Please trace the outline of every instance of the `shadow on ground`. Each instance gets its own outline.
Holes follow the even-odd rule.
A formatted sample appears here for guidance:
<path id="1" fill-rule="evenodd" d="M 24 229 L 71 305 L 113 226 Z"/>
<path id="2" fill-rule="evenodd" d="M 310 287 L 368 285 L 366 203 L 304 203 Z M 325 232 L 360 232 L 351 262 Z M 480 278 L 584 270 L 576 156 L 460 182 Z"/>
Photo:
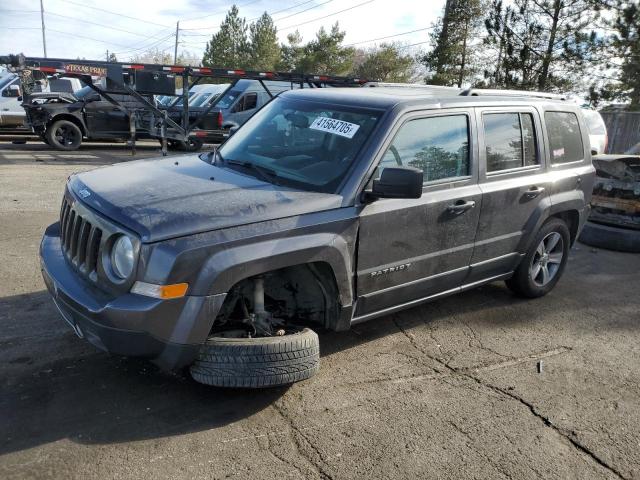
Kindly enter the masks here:
<path id="1" fill-rule="evenodd" d="M 0 454 L 18 451 L 65 438 L 84 444 L 101 444 L 163 437 L 218 428 L 251 416 L 268 407 L 286 392 L 286 388 L 259 390 L 227 390 L 202 386 L 191 380 L 186 372 L 166 373 L 143 360 L 114 357 L 97 351 L 86 342 L 77 339 L 56 312 L 46 291 L 0 298 L 0 411 L 2 415 L 0 426 Z M 490 309 L 517 308 L 524 302 L 545 302 L 545 300 L 522 300 L 515 297 L 501 284 L 491 284 L 469 292 L 397 314 L 407 330 L 429 328 L 424 322 L 436 322 L 455 313 L 470 313 L 490 329 L 499 329 L 524 320 L 518 315 L 503 315 L 490 313 Z M 321 350 L 324 358 L 398 332 L 397 326 L 388 316 L 357 326 L 347 332 L 327 332 L 321 334 Z M 573 288 L 571 277 L 577 273 L 578 278 L 590 279 L 594 267 L 582 264 L 577 267 L 546 302 L 559 307 L 566 296 L 564 290 Z M 621 261 L 608 266 L 608 274 L 615 274 L 625 262 Z M 635 322 L 617 327 L 638 328 Z"/>

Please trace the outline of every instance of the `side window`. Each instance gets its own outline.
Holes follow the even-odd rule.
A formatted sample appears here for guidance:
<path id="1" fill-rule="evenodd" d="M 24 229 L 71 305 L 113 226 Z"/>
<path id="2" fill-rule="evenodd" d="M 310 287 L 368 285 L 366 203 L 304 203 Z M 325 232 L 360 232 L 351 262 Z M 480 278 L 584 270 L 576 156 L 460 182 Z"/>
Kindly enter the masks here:
<path id="1" fill-rule="evenodd" d="M 484 132 L 485 136 L 487 173 L 539 164 L 539 158 L 537 153 L 535 132 L 533 118 L 530 113 L 485 113 L 483 117 Z"/>
<path id="2" fill-rule="evenodd" d="M 378 175 L 384 167 L 405 165 L 422 169 L 424 173 L 424 182 L 429 182 L 441 179 L 468 176 L 470 172 L 469 145 L 469 125 L 467 115 L 460 114 L 425 118 L 412 120 L 403 125 L 395 137 L 391 145 L 385 153 L 378 169 Z"/>
<path id="3" fill-rule="evenodd" d="M 257 93 L 248 93 L 244 98 L 244 104 L 242 110 L 243 111 L 244 111 L 256 108 L 257 104 Z"/>
<path id="4" fill-rule="evenodd" d="M 574 113 L 566 112 L 556 112 L 550 111 L 545 113 L 545 121 L 550 144 L 551 164 L 559 164 L 583 160 L 584 158 L 584 147 L 582 141 L 582 137 L 577 117 Z"/>

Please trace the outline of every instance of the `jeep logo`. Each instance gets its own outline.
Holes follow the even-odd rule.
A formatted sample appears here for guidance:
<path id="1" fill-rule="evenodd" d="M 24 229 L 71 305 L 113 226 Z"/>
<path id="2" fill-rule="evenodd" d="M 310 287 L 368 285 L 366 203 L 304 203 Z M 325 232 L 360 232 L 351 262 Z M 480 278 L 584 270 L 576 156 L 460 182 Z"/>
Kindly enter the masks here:
<path id="1" fill-rule="evenodd" d="M 401 271 L 409 268 L 411 264 L 412 263 L 405 263 L 407 264 L 403 264 L 371 272 L 370 276 L 373 278 L 373 277 L 377 277 L 381 275 L 387 274 L 389 273 Z"/>

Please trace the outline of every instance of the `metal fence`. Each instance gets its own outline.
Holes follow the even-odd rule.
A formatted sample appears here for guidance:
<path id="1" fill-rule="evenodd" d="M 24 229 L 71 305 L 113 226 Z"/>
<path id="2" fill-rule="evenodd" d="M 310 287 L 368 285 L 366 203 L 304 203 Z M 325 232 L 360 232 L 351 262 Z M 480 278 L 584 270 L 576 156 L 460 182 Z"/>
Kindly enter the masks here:
<path id="1" fill-rule="evenodd" d="M 640 112 L 636 112 L 614 111 L 615 112 L 600 112 L 607 127 L 608 139 L 607 153 L 624 153 L 640 143 Z"/>

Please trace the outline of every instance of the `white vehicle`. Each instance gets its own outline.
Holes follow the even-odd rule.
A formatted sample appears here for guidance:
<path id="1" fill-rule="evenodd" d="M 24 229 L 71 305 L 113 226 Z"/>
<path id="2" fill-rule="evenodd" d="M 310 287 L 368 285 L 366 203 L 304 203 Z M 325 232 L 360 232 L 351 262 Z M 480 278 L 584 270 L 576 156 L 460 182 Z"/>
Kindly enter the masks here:
<path id="1" fill-rule="evenodd" d="M 582 112 L 589 130 L 589 136 L 592 154 L 604 154 L 606 151 L 608 140 L 608 136 L 605 123 L 601 115 L 597 111 L 585 108 L 583 108 Z"/>
<path id="2" fill-rule="evenodd" d="M 203 87 L 197 91 L 196 95 L 189 98 L 189 107 L 207 107 L 220 95 L 225 91 L 226 91 L 230 84 L 206 84 L 202 85 L 197 85 Z"/>
<path id="3" fill-rule="evenodd" d="M 19 77 L 14 73 L 6 73 L 0 77 L 0 128 L 15 128 L 24 126 L 26 115 L 24 108 L 22 106 L 22 94 Z M 72 93 L 81 89 L 84 86 L 78 78 L 58 78 L 50 79 L 43 85 L 38 85 L 36 91 L 47 92 L 65 92 Z"/>

